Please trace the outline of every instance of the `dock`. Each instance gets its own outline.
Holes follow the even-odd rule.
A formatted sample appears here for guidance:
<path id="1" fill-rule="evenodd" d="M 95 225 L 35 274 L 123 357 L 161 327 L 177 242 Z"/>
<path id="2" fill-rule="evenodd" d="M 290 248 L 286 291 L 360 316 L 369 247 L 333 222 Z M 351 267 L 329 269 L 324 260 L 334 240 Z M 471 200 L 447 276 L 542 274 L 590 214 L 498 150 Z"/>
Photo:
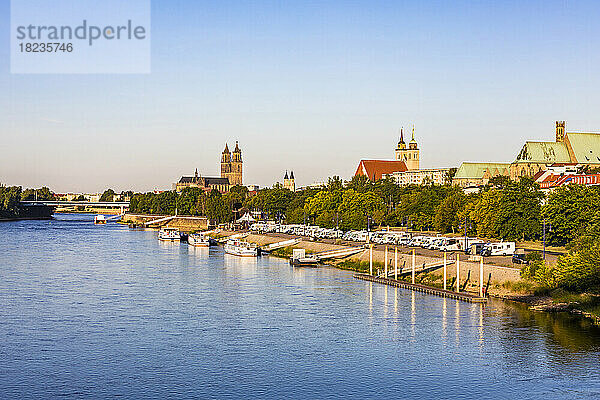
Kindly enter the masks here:
<path id="1" fill-rule="evenodd" d="M 457 292 L 441 289 L 419 284 L 414 284 L 389 278 L 377 277 L 366 274 L 355 274 L 354 278 L 367 281 L 384 284 L 434 295 L 474 303 L 487 303 L 487 298 L 464 292 Z"/>

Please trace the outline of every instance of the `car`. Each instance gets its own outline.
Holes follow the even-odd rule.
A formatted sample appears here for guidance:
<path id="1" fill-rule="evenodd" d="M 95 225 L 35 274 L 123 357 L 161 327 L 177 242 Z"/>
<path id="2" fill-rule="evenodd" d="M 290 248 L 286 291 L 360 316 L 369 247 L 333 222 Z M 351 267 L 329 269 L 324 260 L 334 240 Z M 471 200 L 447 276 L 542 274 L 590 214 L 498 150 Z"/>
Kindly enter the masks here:
<path id="1" fill-rule="evenodd" d="M 512 257 L 512 263 L 517 264 L 529 264 L 529 262 L 526 258 L 525 254 L 523 253 L 514 253 Z"/>

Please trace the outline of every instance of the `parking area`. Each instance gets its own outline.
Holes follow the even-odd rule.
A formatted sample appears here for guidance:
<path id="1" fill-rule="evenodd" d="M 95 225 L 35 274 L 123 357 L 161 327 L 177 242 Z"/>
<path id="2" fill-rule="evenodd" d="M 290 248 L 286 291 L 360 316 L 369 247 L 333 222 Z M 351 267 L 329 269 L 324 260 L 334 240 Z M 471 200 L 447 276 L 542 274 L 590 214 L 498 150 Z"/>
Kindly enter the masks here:
<path id="1" fill-rule="evenodd" d="M 386 246 L 393 251 L 396 247 L 400 254 L 411 254 L 413 250 L 419 256 L 442 258 L 444 251 L 451 257 L 459 253 L 462 259 L 466 260 L 468 256 L 465 252 L 465 239 L 458 237 L 412 235 L 406 232 L 380 231 L 371 232 L 363 231 L 353 231 L 343 232 L 339 230 L 300 225 L 279 225 L 263 223 L 258 223 L 251 226 L 250 231 L 271 236 L 289 239 L 294 238 L 302 238 L 317 242 L 353 246 L 371 244 L 378 250 L 384 250 Z M 489 255 L 493 250 L 496 254 L 485 256 L 485 263 L 509 267 L 519 267 L 522 265 L 514 263 L 512 255 L 515 251 L 523 253 L 523 249 L 517 250 L 514 242 L 505 242 L 491 243 L 475 238 L 467 238 L 467 248 L 472 251 L 481 251 L 486 248 Z M 556 263 L 557 255 L 546 253 L 546 260 L 550 263 Z M 475 243 L 481 243 L 477 246 L 471 246 Z M 505 253 L 508 255 L 496 255 L 499 253 Z"/>

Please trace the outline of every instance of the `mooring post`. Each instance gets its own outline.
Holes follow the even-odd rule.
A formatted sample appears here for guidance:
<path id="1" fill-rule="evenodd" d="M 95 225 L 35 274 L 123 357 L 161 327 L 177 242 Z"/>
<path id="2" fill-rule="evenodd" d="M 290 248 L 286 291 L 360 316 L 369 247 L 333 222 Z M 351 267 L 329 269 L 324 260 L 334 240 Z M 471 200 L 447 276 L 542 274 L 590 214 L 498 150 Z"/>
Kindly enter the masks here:
<path id="1" fill-rule="evenodd" d="M 388 276 L 388 247 L 386 244 L 385 249 L 385 265 L 384 269 L 385 273 L 385 277 L 387 280 Z"/>
<path id="2" fill-rule="evenodd" d="M 446 251 L 444 251 L 444 255 L 443 272 L 443 286 L 444 290 L 447 290 L 447 255 Z"/>
<path id="3" fill-rule="evenodd" d="M 413 249 L 412 254 L 412 284 L 415 284 L 415 268 L 416 260 L 415 249 Z"/>
<path id="4" fill-rule="evenodd" d="M 460 293 L 460 256 L 457 252 L 456 259 L 456 292 Z"/>
<path id="5" fill-rule="evenodd" d="M 395 280 L 399 279 L 398 278 L 398 254 L 397 247 L 395 247 Z"/>
<path id="6" fill-rule="evenodd" d="M 370 275 L 373 275 L 373 246 L 371 245 L 369 245 L 369 259 L 370 271 Z"/>
<path id="7" fill-rule="evenodd" d="M 483 268 L 484 270 L 483 255 L 480 259 L 480 263 L 479 286 L 479 296 L 482 297 L 483 297 L 483 283 L 484 275 Z"/>

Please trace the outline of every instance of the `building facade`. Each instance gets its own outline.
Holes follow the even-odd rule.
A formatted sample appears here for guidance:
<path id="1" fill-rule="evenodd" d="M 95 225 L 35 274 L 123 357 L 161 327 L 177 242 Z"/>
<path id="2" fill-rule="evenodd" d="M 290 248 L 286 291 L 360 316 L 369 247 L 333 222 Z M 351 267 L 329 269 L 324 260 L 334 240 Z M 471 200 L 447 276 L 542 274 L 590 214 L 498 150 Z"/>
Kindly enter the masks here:
<path id="1" fill-rule="evenodd" d="M 198 174 L 197 168 L 194 175 L 195 176 L 182 176 L 178 182 L 174 185 L 174 189 L 178 192 L 182 191 L 188 187 L 195 187 L 203 189 L 205 191 L 209 192 L 213 190 L 217 190 L 222 193 L 225 193 L 229 191 L 230 186 L 229 182 L 227 178 L 213 177 L 204 177 Z"/>
<path id="2" fill-rule="evenodd" d="M 231 187 L 237 185 L 243 185 L 243 167 L 242 154 L 237 141 L 233 152 L 229 152 L 227 143 L 221 157 L 221 177 L 204 177 L 199 174 L 197 168 L 193 176 L 182 176 L 178 182 L 172 185 L 175 191 L 179 192 L 188 187 L 197 187 L 207 191 L 217 190 L 222 193 L 228 192 Z"/>
<path id="3" fill-rule="evenodd" d="M 463 162 L 455 174 L 452 183 L 463 188 L 476 187 L 487 185 L 491 178 L 499 176 L 509 176 L 511 163 L 487 163 L 467 162 Z"/>
<path id="4" fill-rule="evenodd" d="M 510 175 L 511 179 L 516 180 L 522 177 L 532 177 L 541 171 L 544 171 L 553 165 L 562 164 L 572 164 L 582 166 L 600 167 L 600 133 L 580 132 L 566 132 L 566 121 L 556 121 L 555 130 L 555 142 L 533 141 L 527 141 L 522 148 L 510 168 Z"/>
<path id="5" fill-rule="evenodd" d="M 233 152 L 230 152 L 227 143 L 222 154 L 221 163 L 221 178 L 227 178 L 231 186 L 239 185 L 243 185 L 243 167 L 242 154 L 241 150 L 237 141 Z"/>
<path id="6" fill-rule="evenodd" d="M 284 189 L 287 189 L 293 192 L 297 191 L 296 190 L 295 179 L 293 171 L 292 170 L 288 176 L 288 174 L 287 170 L 286 172 L 283 181 L 283 185 Z"/>
<path id="7" fill-rule="evenodd" d="M 372 181 L 376 181 L 383 178 L 386 175 L 393 174 L 391 173 L 406 171 L 407 169 L 405 162 L 398 160 L 361 160 L 354 175 L 357 176 L 365 176 Z"/>
<path id="8" fill-rule="evenodd" d="M 412 138 L 407 147 L 403 137 L 403 128 L 401 128 L 401 132 L 400 139 L 397 145 L 395 152 L 395 159 L 404 162 L 408 171 L 419 170 L 420 166 L 420 155 L 417 142 L 415 141 L 414 134 L 414 126 L 413 124 L 412 134 Z"/>
<path id="9" fill-rule="evenodd" d="M 432 184 L 443 185 L 447 183 L 450 170 L 449 168 L 441 168 L 437 169 L 427 169 L 409 170 L 401 172 L 395 172 L 384 176 L 393 178 L 398 185 L 409 185 L 413 184 L 417 185 L 428 184 Z"/>

